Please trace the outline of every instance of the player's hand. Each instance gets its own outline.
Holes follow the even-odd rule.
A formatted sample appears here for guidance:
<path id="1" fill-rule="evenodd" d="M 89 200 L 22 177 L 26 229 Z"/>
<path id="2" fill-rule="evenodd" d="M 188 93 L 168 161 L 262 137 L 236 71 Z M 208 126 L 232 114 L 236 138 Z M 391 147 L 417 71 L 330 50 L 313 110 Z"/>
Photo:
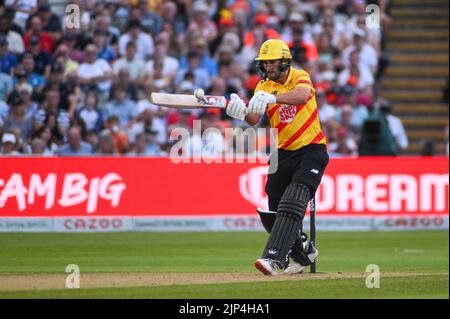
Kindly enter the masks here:
<path id="1" fill-rule="evenodd" d="M 249 112 L 261 115 L 263 115 L 266 109 L 268 104 L 272 104 L 277 102 L 275 95 L 273 95 L 263 91 L 259 91 L 255 93 L 255 94 L 249 102 L 248 111 Z"/>
<path id="2" fill-rule="evenodd" d="M 230 97 L 232 97 L 231 98 L 226 109 L 226 113 L 231 117 L 237 119 L 244 120 L 245 117 L 247 113 L 247 108 L 244 101 L 236 94 L 232 93 Z"/>

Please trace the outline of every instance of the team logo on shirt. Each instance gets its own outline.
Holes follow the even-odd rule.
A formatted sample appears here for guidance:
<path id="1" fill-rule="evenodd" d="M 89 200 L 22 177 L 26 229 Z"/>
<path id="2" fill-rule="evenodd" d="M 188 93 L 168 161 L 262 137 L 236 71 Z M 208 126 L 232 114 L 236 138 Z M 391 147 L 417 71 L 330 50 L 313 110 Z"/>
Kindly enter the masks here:
<path id="1" fill-rule="evenodd" d="M 287 124 L 291 123 L 295 116 L 297 112 L 297 107 L 293 105 L 284 105 L 280 107 L 279 112 L 279 118 L 282 123 L 287 123 Z"/>

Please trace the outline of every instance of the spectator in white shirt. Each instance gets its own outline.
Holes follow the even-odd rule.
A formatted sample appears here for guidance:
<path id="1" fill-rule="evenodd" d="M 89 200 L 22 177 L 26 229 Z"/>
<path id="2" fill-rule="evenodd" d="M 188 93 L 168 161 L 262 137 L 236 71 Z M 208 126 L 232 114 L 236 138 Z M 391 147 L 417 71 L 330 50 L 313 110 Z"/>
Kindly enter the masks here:
<path id="1" fill-rule="evenodd" d="M 128 32 L 119 37 L 119 51 L 120 55 L 126 55 L 126 47 L 129 41 L 133 41 L 136 43 L 137 55 L 141 60 L 145 61 L 151 57 L 154 53 L 154 43 L 152 37 L 148 34 L 142 32 L 141 23 L 137 20 L 131 20 L 128 25 Z"/>
<path id="2" fill-rule="evenodd" d="M 129 73 L 130 80 L 136 82 L 142 82 L 145 75 L 145 65 L 144 61 L 137 56 L 136 44 L 131 41 L 126 44 L 126 55 L 116 61 L 113 66 L 114 75 L 118 75 L 122 69 L 127 69 Z"/>
<path id="3" fill-rule="evenodd" d="M 86 57 L 85 62 L 80 65 L 77 72 L 79 83 L 90 89 L 94 89 L 97 88 L 104 96 L 108 93 L 111 86 L 111 79 L 113 75 L 112 70 L 109 64 L 105 60 L 101 59 L 97 59 L 98 49 L 96 45 L 91 44 L 86 47 L 85 52 Z"/>
<path id="4" fill-rule="evenodd" d="M 349 66 L 351 63 L 350 59 L 350 55 L 356 50 L 359 54 L 359 60 L 362 65 L 370 70 L 373 76 L 376 72 L 378 63 L 378 58 L 376 50 L 369 44 L 367 42 L 367 36 L 365 31 L 360 29 L 356 29 L 353 37 L 354 41 L 354 44 L 347 47 L 343 50 L 342 54 L 342 58 L 344 65 Z"/>
<path id="5" fill-rule="evenodd" d="M 349 60 L 350 60 L 350 65 L 340 72 L 338 76 L 338 85 L 342 87 L 349 85 L 357 88 L 367 94 L 372 95 L 372 87 L 374 83 L 374 78 L 370 71 L 363 64 L 359 63 L 360 52 L 355 50 L 356 51 L 351 52 Z"/>

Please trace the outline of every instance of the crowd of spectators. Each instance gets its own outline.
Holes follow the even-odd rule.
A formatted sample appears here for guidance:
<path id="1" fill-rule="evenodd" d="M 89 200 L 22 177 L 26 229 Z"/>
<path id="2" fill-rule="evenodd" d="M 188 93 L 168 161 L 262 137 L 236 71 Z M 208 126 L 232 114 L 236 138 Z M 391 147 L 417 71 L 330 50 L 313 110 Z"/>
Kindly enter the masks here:
<path id="1" fill-rule="evenodd" d="M 153 91 L 191 94 L 197 88 L 204 88 L 207 94 L 228 96 L 236 92 L 243 98 L 250 98 L 260 78 L 253 61 L 263 41 L 269 38 L 279 38 L 287 42 L 293 54 L 293 67 L 305 69 L 310 75 L 315 86 L 320 119 L 329 143 L 329 152 L 334 156 L 357 155 L 361 127 L 377 100 L 377 84 L 386 65 L 383 49 L 383 30 L 389 23 L 389 18 L 383 11 L 381 28 L 367 28 L 366 23 L 366 7 L 371 1 L 357 0 L 287 0 L 281 1 L 225 0 L 148 0 L 69 1 L 80 8 L 80 28 L 67 24 L 67 17 L 57 15 L 48 1 L 4 1 L 0 7 L 0 153 L 4 155 L 110 155 L 114 154 L 160 156 L 167 155 L 175 141 L 169 139 L 171 132 L 180 126 L 192 131 L 194 120 L 201 119 L 202 129 L 217 127 L 222 133 L 202 137 L 192 136 L 184 150 L 192 152 L 206 151 L 211 155 L 219 155 L 232 150 L 239 153 L 265 152 L 268 145 L 259 143 L 257 150 L 246 147 L 237 150 L 235 145 L 225 145 L 224 129 L 234 127 L 246 128 L 246 123 L 229 119 L 223 110 L 194 111 L 169 109 L 151 104 L 148 98 Z M 407 148 L 403 127 L 397 129 L 395 137 L 400 148 Z M 264 118 L 258 127 L 268 127 L 268 121 Z"/>

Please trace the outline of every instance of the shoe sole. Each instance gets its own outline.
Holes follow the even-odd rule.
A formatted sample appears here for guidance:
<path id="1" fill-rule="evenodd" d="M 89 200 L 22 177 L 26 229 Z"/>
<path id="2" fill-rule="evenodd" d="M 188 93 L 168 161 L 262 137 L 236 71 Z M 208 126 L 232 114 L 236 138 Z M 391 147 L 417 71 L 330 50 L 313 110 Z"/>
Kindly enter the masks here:
<path id="1" fill-rule="evenodd" d="M 265 275 L 268 276 L 274 276 L 277 274 L 273 274 L 271 271 L 264 267 L 264 265 L 260 262 L 262 261 L 256 260 L 254 265 L 255 265 L 256 268 Z"/>

